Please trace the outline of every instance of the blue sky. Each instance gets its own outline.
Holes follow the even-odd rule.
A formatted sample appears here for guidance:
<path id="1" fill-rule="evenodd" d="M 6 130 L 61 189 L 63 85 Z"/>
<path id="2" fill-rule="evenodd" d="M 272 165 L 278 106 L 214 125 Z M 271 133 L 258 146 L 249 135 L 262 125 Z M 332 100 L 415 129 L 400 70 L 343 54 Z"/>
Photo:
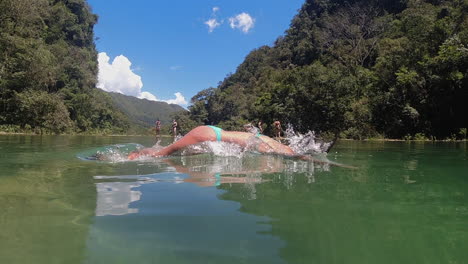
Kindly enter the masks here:
<path id="1" fill-rule="evenodd" d="M 236 1 L 196 0 L 162 1 L 140 0 L 129 1 L 119 0 L 87 0 L 93 12 L 99 16 L 99 21 L 95 28 L 96 45 L 99 53 L 100 70 L 98 87 L 110 91 L 118 91 L 122 93 L 148 99 L 177 103 L 187 107 L 191 97 L 201 90 L 211 87 L 216 87 L 229 73 L 234 72 L 250 51 L 263 45 L 270 45 L 289 28 L 291 20 L 305 0 L 240 0 Z"/>

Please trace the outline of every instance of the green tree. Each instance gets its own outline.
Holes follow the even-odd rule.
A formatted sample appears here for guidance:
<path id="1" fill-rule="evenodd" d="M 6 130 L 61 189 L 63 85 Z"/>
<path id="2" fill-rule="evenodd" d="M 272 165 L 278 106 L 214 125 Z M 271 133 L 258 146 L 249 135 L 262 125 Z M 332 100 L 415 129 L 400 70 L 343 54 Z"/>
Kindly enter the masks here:
<path id="1" fill-rule="evenodd" d="M 97 64 L 97 54 L 94 44 L 94 26 L 97 22 L 97 16 L 93 14 L 85 0 L 39 0 L 35 1 L 21 0 L 1 0 L 0 5 L 0 125 L 29 125 L 39 131 L 46 130 L 50 132 L 62 133 L 68 131 L 82 132 L 99 130 L 123 132 L 128 126 L 126 118 L 112 107 L 109 100 L 102 93 L 96 92 Z M 27 99 L 28 95 L 35 97 Z"/>

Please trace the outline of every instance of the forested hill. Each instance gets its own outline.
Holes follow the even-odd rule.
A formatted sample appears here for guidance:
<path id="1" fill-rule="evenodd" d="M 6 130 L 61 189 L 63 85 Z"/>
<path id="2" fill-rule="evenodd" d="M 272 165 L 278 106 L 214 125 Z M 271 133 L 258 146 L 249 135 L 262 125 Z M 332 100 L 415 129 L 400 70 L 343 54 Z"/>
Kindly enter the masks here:
<path id="1" fill-rule="evenodd" d="M 159 102 L 151 101 L 144 99 L 139 99 L 135 97 L 129 96 L 124 95 L 119 93 L 109 93 L 115 106 L 123 112 L 129 117 L 131 122 L 136 124 L 145 128 L 153 127 L 157 119 L 160 120 L 162 125 L 172 123 L 173 114 L 186 111 L 185 109 L 178 105 L 174 104 L 169 104 L 165 102 Z"/>
<path id="2" fill-rule="evenodd" d="M 390 138 L 466 138 L 468 123 L 468 0 L 307 0 L 292 21 L 289 29 L 277 39 L 272 47 L 264 46 L 252 51 L 238 67 L 235 73 L 228 75 L 218 87 L 205 89 L 193 97 L 188 118 L 199 124 L 218 124 L 225 128 L 238 128 L 241 123 L 260 119 L 269 124 L 278 119 L 294 125 L 299 131 L 314 130 L 318 132 L 329 132 L 349 138 L 385 137 Z"/>
<path id="3" fill-rule="evenodd" d="M 96 88 L 97 69 L 97 53 L 95 47 L 93 29 L 98 17 L 92 13 L 85 0 L 0 0 L 0 130 L 38 131 L 42 133 L 84 132 L 113 133 L 126 131 L 129 126 L 128 119 L 113 107 L 108 96 Z"/>

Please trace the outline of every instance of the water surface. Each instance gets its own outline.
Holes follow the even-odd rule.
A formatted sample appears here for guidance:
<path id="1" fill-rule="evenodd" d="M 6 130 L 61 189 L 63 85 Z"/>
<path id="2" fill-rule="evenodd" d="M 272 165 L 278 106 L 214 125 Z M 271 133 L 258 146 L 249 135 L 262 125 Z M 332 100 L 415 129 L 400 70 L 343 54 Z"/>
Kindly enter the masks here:
<path id="1" fill-rule="evenodd" d="M 338 142 L 326 158 L 332 161 L 355 166 L 356 170 L 310 163 L 273 156 L 246 154 L 240 157 L 206 154 L 130 162 L 98 162 L 78 159 L 76 155 L 99 147 L 131 142 L 149 146 L 155 144 L 154 139 L 147 137 L 39 136 L 0 136 L 0 231 L 0 263 L 288 263 L 466 263 L 468 238 L 468 155 L 466 143 L 349 142 Z"/>

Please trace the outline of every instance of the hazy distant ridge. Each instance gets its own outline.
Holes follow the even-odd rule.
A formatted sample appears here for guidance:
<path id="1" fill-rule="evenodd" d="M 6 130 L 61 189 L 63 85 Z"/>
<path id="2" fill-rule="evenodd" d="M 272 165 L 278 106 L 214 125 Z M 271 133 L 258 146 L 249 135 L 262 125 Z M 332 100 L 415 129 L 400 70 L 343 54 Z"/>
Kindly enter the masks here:
<path id="1" fill-rule="evenodd" d="M 141 126 L 145 127 L 149 127 L 153 126 L 155 121 L 159 118 L 161 120 L 162 124 L 166 124 L 172 121 L 171 118 L 171 114 L 181 111 L 187 111 L 179 105 L 174 104 L 170 104 L 163 102 L 152 101 L 145 99 L 140 99 L 132 96 L 128 96 L 118 93 L 110 92 L 109 94 L 115 106 L 127 115 L 132 122 Z"/>

